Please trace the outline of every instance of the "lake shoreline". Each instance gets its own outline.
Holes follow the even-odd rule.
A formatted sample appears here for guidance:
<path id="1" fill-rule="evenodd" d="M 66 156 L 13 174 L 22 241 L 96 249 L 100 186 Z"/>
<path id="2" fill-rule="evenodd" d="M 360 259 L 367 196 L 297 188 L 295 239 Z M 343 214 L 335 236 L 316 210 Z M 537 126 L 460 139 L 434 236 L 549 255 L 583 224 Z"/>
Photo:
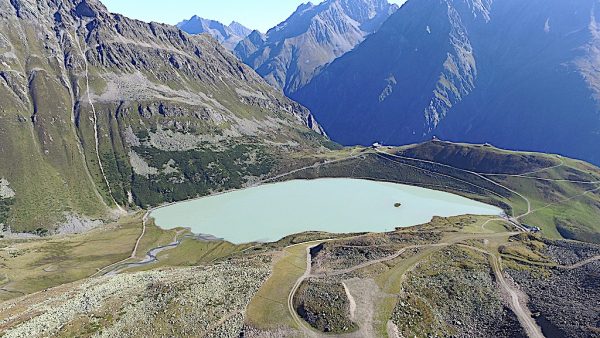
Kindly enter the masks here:
<path id="1" fill-rule="evenodd" d="M 336 233 L 361 232 L 384 232 L 425 223 L 436 216 L 447 217 L 467 214 L 500 215 L 503 211 L 499 208 L 458 195 L 438 190 L 403 184 L 364 179 L 340 178 L 317 178 L 264 183 L 217 193 L 184 201 L 170 203 L 148 210 L 148 216 L 154 218 L 156 225 L 166 230 L 179 227 L 188 228 L 195 233 L 209 234 L 233 243 L 272 242 L 291 234 L 313 231 Z"/>

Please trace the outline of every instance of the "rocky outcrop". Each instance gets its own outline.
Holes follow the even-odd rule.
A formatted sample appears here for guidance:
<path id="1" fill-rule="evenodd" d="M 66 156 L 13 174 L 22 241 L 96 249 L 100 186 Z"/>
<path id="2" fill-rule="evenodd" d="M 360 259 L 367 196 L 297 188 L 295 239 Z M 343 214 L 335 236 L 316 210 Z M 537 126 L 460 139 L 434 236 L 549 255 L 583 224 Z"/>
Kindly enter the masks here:
<path id="1" fill-rule="evenodd" d="M 598 74 L 598 21 L 600 7 L 592 0 L 578 2 L 544 1 L 528 1 L 436 0 L 416 1 L 410 0 L 386 21 L 383 26 L 352 51 L 324 67 L 310 83 L 290 96 L 310 108 L 333 140 L 347 145 L 381 143 L 388 144 L 403 144 L 419 142 L 433 137 L 473 143 L 490 143 L 503 148 L 558 153 L 600 164 L 600 155 L 595 149 L 600 139 L 600 88 Z"/>
<path id="2" fill-rule="evenodd" d="M 5 178 L 0 178 L 0 233 L 6 231 L 10 231 L 10 227 L 5 226 L 7 222 L 10 213 L 10 209 L 14 201 L 16 194 L 11 188 L 9 183 Z"/>
<path id="3" fill-rule="evenodd" d="M 92 334 L 98 337 L 180 336 L 238 337 L 244 323 L 243 312 L 258 289 L 269 276 L 270 270 L 267 257 L 238 259 L 203 267 L 185 268 L 143 272 L 91 279 L 73 284 L 67 289 L 62 286 L 42 293 L 49 299 L 32 298 L 22 302 L 19 311 L 3 317 L 0 321 L 5 337 L 42 337 L 58 334 L 63 329 L 71 331 L 66 335 Z M 84 325 L 71 325 L 81 320 L 85 321 Z M 8 314 L 7 308 L 3 306 L 0 310 Z"/>
<path id="4" fill-rule="evenodd" d="M 406 337 L 443 336 L 466 337 L 516 337 L 523 338 L 527 336 L 514 315 L 503 300 L 493 279 L 493 275 L 485 257 L 481 254 L 457 248 L 449 248 L 436 253 L 430 258 L 422 262 L 412 271 L 408 273 L 391 320 L 398 328 L 400 335 Z"/>
<path id="5" fill-rule="evenodd" d="M 66 214 L 66 221 L 58 226 L 57 234 L 78 234 L 83 233 L 95 228 L 102 226 L 103 222 L 99 220 L 93 220 L 75 215 L 70 214 Z"/>
<path id="6" fill-rule="evenodd" d="M 2 178 L 0 180 L 0 199 L 5 199 L 14 198 L 15 196 L 15 191 L 10 188 L 10 184 L 6 179 Z"/>
<path id="7" fill-rule="evenodd" d="M 332 280 L 324 280 L 310 279 L 302 284 L 299 289 L 294 298 L 294 306 L 299 316 L 301 317 L 315 329 L 327 333 L 348 333 L 356 330 L 357 326 L 351 319 L 351 303 L 345 291 L 343 284 L 338 281 Z"/>
<path id="8" fill-rule="evenodd" d="M 600 263 L 596 261 L 592 261 L 587 264 L 574 268 L 548 268 L 540 266 L 526 266 L 520 265 L 507 271 L 529 297 L 529 306 L 545 337 L 596 337 L 600 318 L 597 306 L 600 301 L 600 284 L 598 278 Z M 555 263 L 568 266 L 582 262 L 600 253 L 600 246 L 570 241 L 545 241 L 547 246 L 544 250 Z"/>
<path id="9" fill-rule="evenodd" d="M 249 36 L 252 32 L 252 31 L 254 31 L 247 27 L 236 21 L 232 21 L 228 26 L 228 28 L 232 30 L 235 34 L 241 37 L 245 37 Z"/>
<path id="10" fill-rule="evenodd" d="M 446 59 L 443 63 L 443 69 L 435 86 L 431 100 L 425 111 L 425 117 L 427 132 L 433 131 L 444 118 L 453 105 L 458 103 L 474 89 L 477 76 L 477 66 L 472 45 L 470 41 L 466 27 L 463 25 L 459 12 L 453 7 L 448 5 L 448 18 L 452 26 L 449 36 L 450 43 L 452 47 Z M 428 26 L 429 31 L 432 29 Z"/>
<path id="11" fill-rule="evenodd" d="M 317 5 L 310 3 L 300 5 L 294 13 L 286 20 L 270 30 L 263 37 L 259 32 L 254 32 L 240 43 L 235 49 L 236 54 L 247 64 L 253 68 L 272 85 L 283 90 L 287 94 L 293 93 L 310 81 L 310 79 L 318 73 L 320 68 L 340 56 L 351 50 L 368 35 L 376 31 L 381 25 L 398 7 L 389 3 L 385 0 L 329 0 Z"/>

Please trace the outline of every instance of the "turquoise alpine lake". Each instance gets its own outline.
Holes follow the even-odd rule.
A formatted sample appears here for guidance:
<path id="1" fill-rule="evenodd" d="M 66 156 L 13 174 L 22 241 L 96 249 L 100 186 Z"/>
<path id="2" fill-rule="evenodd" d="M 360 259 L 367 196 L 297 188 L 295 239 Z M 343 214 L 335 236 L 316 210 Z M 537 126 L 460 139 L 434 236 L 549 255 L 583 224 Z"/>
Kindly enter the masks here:
<path id="1" fill-rule="evenodd" d="M 320 231 L 332 233 L 383 232 L 391 231 L 398 227 L 406 227 L 427 223 L 435 216 L 446 217 L 464 215 L 501 215 L 502 209 L 445 192 L 400 184 L 353 179 L 317 179 L 315 180 L 297 180 L 263 185 L 173 204 L 152 211 L 151 215 L 159 226 L 166 229 L 181 227 L 190 228 L 194 233 L 214 236 L 238 244 L 243 243 L 276 241 L 288 235 L 309 231 Z"/>

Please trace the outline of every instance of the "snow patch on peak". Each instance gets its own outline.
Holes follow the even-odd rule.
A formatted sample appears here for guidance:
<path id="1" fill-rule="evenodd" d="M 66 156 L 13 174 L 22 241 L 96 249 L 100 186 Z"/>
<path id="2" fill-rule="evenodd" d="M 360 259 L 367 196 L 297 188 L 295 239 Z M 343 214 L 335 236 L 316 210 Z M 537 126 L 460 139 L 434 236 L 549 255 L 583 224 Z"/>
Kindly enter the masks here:
<path id="1" fill-rule="evenodd" d="M 550 25 L 550 18 L 547 18 L 546 23 L 545 21 L 544 31 L 547 33 L 549 33 L 551 28 Z"/>

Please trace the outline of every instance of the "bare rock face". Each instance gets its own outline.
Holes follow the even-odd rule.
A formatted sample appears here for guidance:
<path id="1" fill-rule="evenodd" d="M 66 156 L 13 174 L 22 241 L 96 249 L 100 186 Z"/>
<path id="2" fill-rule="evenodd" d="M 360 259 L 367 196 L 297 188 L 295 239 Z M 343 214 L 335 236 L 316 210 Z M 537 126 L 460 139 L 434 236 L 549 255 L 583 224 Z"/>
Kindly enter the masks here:
<path id="1" fill-rule="evenodd" d="M 244 62 L 252 67 L 272 85 L 283 90 L 287 94 L 293 93 L 306 84 L 319 72 L 319 68 L 323 66 L 349 51 L 364 40 L 366 36 L 376 31 L 381 25 L 398 7 L 389 3 L 385 0 L 328 0 L 316 6 L 310 2 L 302 5 L 286 20 L 270 30 L 263 36 L 258 32 L 254 32 L 235 47 L 235 52 Z"/>
<path id="2" fill-rule="evenodd" d="M 444 139 L 477 143 L 490 143 L 503 148 L 559 153 L 600 164 L 600 154 L 596 149 L 600 139 L 600 99 L 598 44 L 600 7 L 592 0 L 569 2 L 555 0 L 547 1 L 434 0 L 416 1 L 410 0 L 390 17 L 381 28 L 353 50 L 328 65 L 307 85 L 290 96 L 311 109 L 333 140 L 345 144 L 406 144 L 430 139 L 434 136 Z"/>
<path id="3" fill-rule="evenodd" d="M 118 206 L 124 210 L 131 201 L 140 204 L 160 203 L 165 199 L 181 199 L 225 187 L 233 187 L 243 184 L 246 176 L 262 175 L 274 165 L 252 167 L 240 158 L 259 150 L 265 160 L 282 150 L 271 145 L 292 141 L 300 148 L 319 148 L 326 140 L 323 131 L 307 109 L 288 99 L 268 85 L 261 77 L 207 35 L 191 36 L 172 26 L 136 21 L 110 12 L 97 0 L 0 0 L 0 177 L 6 177 L 15 191 L 21 192 L 9 212 L 15 230 L 32 230 L 65 222 L 65 212 L 99 218 L 110 208 Z M 135 174 L 128 157 L 132 149 L 151 167 L 162 168 L 172 159 L 180 167 L 196 163 L 174 177 L 151 175 L 151 179 Z M 163 150 L 154 148 L 148 137 L 161 129 L 198 140 L 193 148 Z M 169 191 L 186 191 L 183 195 L 164 197 L 166 185 Z M 232 152 L 231 157 L 208 155 L 215 152 Z M 253 144 L 254 150 L 235 148 L 240 144 Z M 173 182 L 187 187 L 176 190 Z M 213 162 L 223 158 L 222 168 Z"/>
<path id="4" fill-rule="evenodd" d="M 10 184 L 6 179 L 2 178 L 1 180 L 0 178 L 0 199 L 7 199 L 15 197 L 15 192 L 10 188 Z"/>

